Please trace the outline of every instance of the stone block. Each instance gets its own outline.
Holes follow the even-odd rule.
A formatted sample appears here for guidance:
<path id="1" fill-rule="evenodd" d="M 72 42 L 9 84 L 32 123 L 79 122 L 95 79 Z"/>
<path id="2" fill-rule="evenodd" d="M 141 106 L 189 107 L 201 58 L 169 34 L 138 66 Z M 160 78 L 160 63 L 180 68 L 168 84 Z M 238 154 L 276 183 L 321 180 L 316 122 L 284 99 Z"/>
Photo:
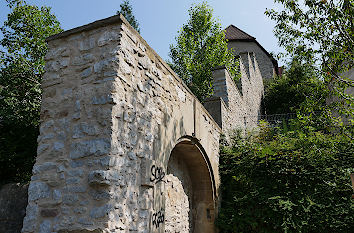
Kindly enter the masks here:
<path id="1" fill-rule="evenodd" d="M 90 38 L 85 39 L 81 41 L 79 41 L 79 50 L 82 51 L 86 51 L 91 49 L 95 47 L 96 45 L 96 41 L 94 37 L 90 37 Z"/>
<path id="2" fill-rule="evenodd" d="M 33 166 L 32 172 L 33 174 L 34 175 L 47 171 L 55 169 L 57 169 L 57 164 L 52 162 L 46 162 L 40 165 L 37 165 L 37 164 Z"/>
<path id="3" fill-rule="evenodd" d="M 92 74 L 93 70 L 92 67 L 89 67 L 85 69 L 80 73 L 80 77 L 82 78 L 86 78 L 88 77 Z"/>
<path id="4" fill-rule="evenodd" d="M 42 182 L 31 182 L 29 186 L 28 193 L 28 197 L 29 201 L 33 201 L 50 197 L 50 189 L 48 185 L 46 183 Z"/>
<path id="5" fill-rule="evenodd" d="M 93 54 L 87 53 L 88 54 L 83 54 L 83 55 L 72 58 L 71 63 L 74 66 L 81 66 L 86 65 L 94 61 L 94 57 Z"/>
<path id="6" fill-rule="evenodd" d="M 63 203 L 67 205 L 73 205 L 77 204 L 79 200 L 79 196 L 76 194 L 66 194 L 64 195 L 63 196 Z"/>
<path id="7" fill-rule="evenodd" d="M 88 178 L 88 183 L 91 185 L 110 185 L 110 176 L 109 171 L 100 170 L 96 170 L 89 173 Z"/>
<path id="8" fill-rule="evenodd" d="M 112 205 L 108 204 L 98 207 L 95 207 L 91 209 L 90 213 L 90 217 L 95 219 L 99 218 L 108 217 L 109 212 L 113 209 Z"/>
<path id="9" fill-rule="evenodd" d="M 96 105 L 113 104 L 117 102 L 114 97 L 114 95 L 108 94 L 109 95 L 93 96 L 92 99 L 92 104 L 95 105 Z"/>
<path id="10" fill-rule="evenodd" d="M 37 219 L 39 212 L 38 206 L 33 204 L 29 204 L 26 209 L 26 215 L 23 222 L 23 227 L 22 232 L 25 233 L 30 232 L 34 232 L 37 224 Z"/>
<path id="11" fill-rule="evenodd" d="M 73 126 L 73 133 L 72 138 L 81 138 L 85 136 L 93 136 L 98 135 L 99 131 L 97 126 L 93 124 L 85 123 L 87 122 L 84 122 L 77 124 Z"/>
<path id="12" fill-rule="evenodd" d="M 94 71 L 95 73 L 99 73 L 105 71 L 112 71 L 112 70 L 116 65 L 117 67 L 118 61 L 119 61 L 117 57 L 111 57 L 102 60 L 94 64 Z"/>
<path id="13" fill-rule="evenodd" d="M 118 32 L 112 31 L 105 31 L 100 37 L 98 40 L 98 41 L 97 45 L 101 47 L 107 44 L 111 41 L 116 41 L 120 39 L 120 36 Z"/>
<path id="14" fill-rule="evenodd" d="M 108 201 L 111 200 L 112 196 L 113 196 L 109 191 L 105 190 L 98 189 L 96 190 L 91 190 L 89 191 L 89 195 L 94 199 L 92 200 L 100 201 L 104 200 Z"/>
<path id="15" fill-rule="evenodd" d="M 59 213 L 59 210 L 55 208 L 51 208 L 47 209 L 43 209 L 40 211 L 40 215 L 43 217 L 50 218 L 56 217 Z"/>
<path id="16" fill-rule="evenodd" d="M 98 156 L 103 155 L 109 153 L 110 145 L 110 140 L 105 138 L 101 138 L 103 139 L 96 139 L 83 141 L 71 144 L 69 157 L 72 159 L 85 158 L 83 157 L 94 156 Z"/>

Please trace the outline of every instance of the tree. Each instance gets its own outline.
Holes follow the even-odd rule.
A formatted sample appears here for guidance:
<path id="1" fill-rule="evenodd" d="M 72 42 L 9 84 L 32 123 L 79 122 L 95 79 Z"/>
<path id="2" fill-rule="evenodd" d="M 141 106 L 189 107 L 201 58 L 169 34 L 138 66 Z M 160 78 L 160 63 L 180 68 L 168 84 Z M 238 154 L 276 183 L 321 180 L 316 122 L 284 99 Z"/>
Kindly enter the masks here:
<path id="1" fill-rule="evenodd" d="M 122 14 L 124 16 L 133 28 L 140 33 L 140 31 L 139 24 L 135 18 L 135 17 L 133 13 L 132 7 L 129 1 L 130 0 L 126 0 L 121 4 L 120 5 L 120 11 L 117 11 L 118 16 L 120 14 Z"/>
<path id="2" fill-rule="evenodd" d="M 341 116 L 353 119 L 354 113 L 354 97 L 344 91 L 349 87 L 354 87 L 354 82 L 344 75 L 346 71 L 353 69 L 354 58 L 353 54 L 354 48 L 353 43 L 354 39 L 354 23 L 353 19 L 354 11 L 354 4 L 353 0 L 306 0 L 302 1 L 296 0 L 273 0 L 282 4 L 283 10 L 278 12 L 274 10 L 267 10 L 266 13 L 271 19 L 275 20 L 276 24 L 274 31 L 279 40 L 279 44 L 285 48 L 289 56 L 299 56 L 304 60 L 314 60 L 318 67 L 319 72 L 318 74 L 325 84 L 332 87 L 330 95 L 338 96 L 341 101 L 337 101 L 330 105 L 331 110 L 322 111 L 336 121 L 330 113 L 339 112 Z M 309 112 L 313 112 L 313 106 L 317 107 L 315 99 L 307 99 L 309 104 L 303 107 Z M 353 122 L 345 127 L 349 128 L 353 126 Z M 340 121 L 337 121 L 335 125 L 340 126 Z"/>
<path id="3" fill-rule="evenodd" d="M 183 80 L 200 101 L 202 102 L 213 94 L 213 86 L 212 69 L 218 66 L 225 65 L 229 70 L 233 77 L 237 77 L 239 65 L 232 52 L 233 51 L 228 50 L 224 32 L 221 28 L 221 26 L 212 15 L 213 11 L 206 3 L 203 3 L 192 6 L 189 10 L 189 19 L 187 23 L 183 25 L 176 38 L 176 45 L 170 45 L 170 51 L 169 55 L 172 60 L 170 64 L 172 68 Z"/>
<path id="4" fill-rule="evenodd" d="M 265 96 L 264 100 L 266 112 L 268 114 L 273 114 L 296 113 L 306 101 L 309 98 L 317 100 L 317 104 L 321 107 L 325 106 L 326 102 L 326 87 L 323 82 L 317 74 L 317 67 L 312 63 L 302 61 L 298 58 L 294 57 L 288 64 L 287 68 L 282 76 L 274 79 L 267 83 L 265 90 Z"/>
<path id="5" fill-rule="evenodd" d="M 27 4 L 23 1 L 17 0 L 7 1 L 11 11 L 3 25 L 0 29 L 4 37 L 0 41 L 2 48 L 0 59 L 0 159 L 0 173 L 1 181 L 23 181 L 30 177 L 32 168 L 36 153 L 41 97 L 41 89 L 40 85 L 45 66 L 44 57 L 47 51 L 47 46 L 44 40 L 49 36 L 61 32 L 60 24 L 48 7 L 39 7 Z"/>

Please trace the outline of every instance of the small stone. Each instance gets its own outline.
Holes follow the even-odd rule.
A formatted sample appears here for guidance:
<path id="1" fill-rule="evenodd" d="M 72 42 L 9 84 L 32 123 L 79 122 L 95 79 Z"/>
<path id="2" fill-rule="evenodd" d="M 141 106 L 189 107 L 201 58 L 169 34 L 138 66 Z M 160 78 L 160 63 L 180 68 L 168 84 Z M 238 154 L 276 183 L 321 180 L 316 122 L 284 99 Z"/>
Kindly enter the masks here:
<path id="1" fill-rule="evenodd" d="M 38 233 L 52 233 L 51 228 L 51 221 L 49 220 L 45 220 L 40 224 L 39 231 Z"/>
<path id="2" fill-rule="evenodd" d="M 133 152 L 128 152 L 128 158 L 131 160 L 136 160 L 136 156 L 137 157 L 135 153 Z"/>
<path id="3" fill-rule="evenodd" d="M 83 214 L 87 212 L 87 208 L 85 207 L 78 207 L 74 209 L 74 213 L 79 214 Z"/>
<path id="4" fill-rule="evenodd" d="M 76 184 L 80 183 L 81 179 L 78 177 L 71 177 L 67 179 L 66 180 L 66 184 L 68 185 L 72 184 Z"/>
<path id="5" fill-rule="evenodd" d="M 93 208 L 90 212 L 90 217 L 93 218 L 98 219 L 96 218 L 101 218 L 107 216 L 108 216 L 108 215 L 112 208 L 112 206 L 108 204 L 105 205 L 100 207 Z"/>
<path id="6" fill-rule="evenodd" d="M 51 162 L 46 162 L 40 165 L 34 165 L 33 169 L 32 171 L 34 175 L 50 170 L 58 168 L 57 167 L 57 165 L 55 163 Z"/>
<path id="7" fill-rule="evenodd" d="M 97 170 L 89 173 L 88 178 L 88 183 L 91 185 L 110 185 L 109 175 L 108 171 L 98 170 Z"/>
<path id="8" fill-rule="evenodd" d="M 100 105 L 107 104 L 107 103 L 112 104 L 116 103 L 116 101 L 113 95 L 107 94 L 109 95 L 96 96 L 92 97 L 92 104 L 96 105 Z"/>
<path id="9" fill-rule="evenodd" d="M 94 56 L 91 54 L 84 54 L 84 55 L 76 57 L 75 56 L 72 60 L 72 65 L 76 66 L 80 66 L 85 65 L 93 61 L 94 60 Z"/>
<path id="10" fill-rule="evenodd" d="M 73 138 L 81 138 L 87 135 L 92 136 L 94 136 L 98 134 L 98 131 L 97 126 L 93 125 L 89 125 L 88 123 L 84 122 L 78 124 L 73 126 Z"/>
<path id="11" fill-rule="evenodd" d="M 22 232 L 33 232 L 35 231 L 37 216 L 39 212 L 38 207 L 37 205 L 29 204 L 28 205 L 26 209 L 26 215 L 23 222 L 23 227 Z"/>
<path id="12" fill-rule="evenodd" d="M 110 140 L 108 139 L 92 139 L 94 140 L 80 141 L 82 142 L 72 143 L 69 155 L 70 159 L 76 159 L 86 157 L 93 155 L 98 156 L 103 155 L 109 153 L 110 144 Z"/>
<path id="13" fill-rule="evenodd" d="M 64 149 L 64 143 L 62 142 L 57 141 L 59 142 L 54 142 L 53 149 L 55 151 L 60 151 Z"/>
<path id="14" fill-rule="evenodd" d="M 137 87 L 138 87 L 138 91 L 139 90 L 142 92 L 146 91 L 145 90 L 145 89 L 141 82 L 138 82 Z"/>
<path id="15" fill-rule="evenodd" d="M 111 153 L 116 155 L 123 156 L 124 154 L 124 149 L 119 145 L 114 145 L 112 150 Z"/>
<path id="16" fill-rule="evenodd" d="M 77 194 L 67 194 L 63 196 L 63 203 L 68 205 L 72 205 L 76 204 L 79 200 L 79 198 Z"/>
<path id="17" fill-rule="evenodd" d="M 121 70 L 123 74 L 128 74 L 128 75 L 132 73 L 132 71 L 129 65 L 125 62 L 121 62 L 120 70 Z"/>
<path id="18" fill-rule="evenodd" d="M 53 193 L 53 198 L 56 202 L 60 202 L 62 199 L 62 195 L 60 190 L 54 190 Z"/>
<path id="19" fill-rule="evenodd" d="M 101 36 L 98 40 L 98 46 L 103 46 L 107 44 L 111 41 L 119 40 L 120 36 L 117 32 L 113 31 L 107 31 L 102 35 Z"/>
<path id="20" fill-rule="evenodd" d="M 28 197 L 29 201 L 33 201 L 50 197 L 50 189 L 48 185 L 42 182 L 31 182 L 29 186 L 28 193 Z"/>
<path id="21" fill-rule="evenodd" d="M 64 188 L 65 191 L 69 193 L 85 193 L 87 191 L 87 187 L 85 186 L 79 185 L 76 185 L 72 186 L 68 186 Z"/>
<path id="22" fill-rule="evenodd" d="M 37 149 L 37 155 L 40 155 L 41 154 L 49 148 L 51 146 L 48 144 L 40 144 Z"/>
<path id="23" fill-rule="evenodd" d="M 79 42 L 79 50 L 82 51 L 86 51 L 91 49 L 95 47 L 95 38 L 93 37 L 91 37 L 89 38 Z"/>
<path id="24" fill-rule="evenodd" d="M 93 224 L 92 219 L 91 219 L 87 217 L 83 217 L 78 219 L 78 223 L 79 223 L 85 226 L 92 226 Z"/>
<path id="25" fill-rule="evenodd" d="M 93 199 L 98 201 L 105 200 L 109 200 L 113 197 L 112 196 L 109 192 L 110 191 L 102 190 L 91 190 L 89 193 L 89 194 Z"/>
<path id="26" fill-rule="evenodd" d="M 86 78 L 92 74 L 92 67 L 89 67 L 85 69 L 80 73 L 80 77 L 82 78 Z"/>
<path id="27" fill-rule="evenodd" d="M 42 209 L 40 213 L 42 217 L 55 217 L 57 216 L 59 212 L 58 209 Z"/>

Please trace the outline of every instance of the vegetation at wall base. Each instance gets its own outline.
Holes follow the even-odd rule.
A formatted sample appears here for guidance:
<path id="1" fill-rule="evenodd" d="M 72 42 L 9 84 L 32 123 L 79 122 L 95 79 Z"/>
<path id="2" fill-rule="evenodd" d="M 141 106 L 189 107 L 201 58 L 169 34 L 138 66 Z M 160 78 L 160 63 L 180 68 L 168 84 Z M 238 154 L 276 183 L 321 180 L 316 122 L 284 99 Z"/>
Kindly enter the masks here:
<path id="1" fill-rule="evenodd" d="M 354 199 L 351 198 L 353 193 L 350 180 L 350 173 L 354 171 L 354 141 L 342 134 L 329 134 L 319 131 L 307 132 L 297 129 L 295 121 L 289 128 L 293 130 L 285 131 L 268 127 L 263 125 L 259 133 L 243 137 L 235 136 L 231 145 L 222 147 L 220 158 L 220 169 L 222 185 L 222 202 L 217 224 L 221 232 L 337 232 L 351 232 L 354 220 Z"/>
<path id="2" fill-rule="evenodd" d="M 8 5 L 11 11 L 1 29 L 3 37 L 0 41 L 2 47 L 0 53 L 0 185 L 9 182 L 22 182 L 29 181 L 36 155 L 37 143 L 37 139 L 39 132 L 39 121 L 41 98 L 42 91 L 40 85 L 45 66 L 44 57 L 47 51 L 47 46 L 45 40 L 48 36 L 58 33 L 62 31 L 60 24 L 54 15 L 50 12 L 50 8 L 28 5 L 25 1 L 17 0 L 8 0 Z"/>

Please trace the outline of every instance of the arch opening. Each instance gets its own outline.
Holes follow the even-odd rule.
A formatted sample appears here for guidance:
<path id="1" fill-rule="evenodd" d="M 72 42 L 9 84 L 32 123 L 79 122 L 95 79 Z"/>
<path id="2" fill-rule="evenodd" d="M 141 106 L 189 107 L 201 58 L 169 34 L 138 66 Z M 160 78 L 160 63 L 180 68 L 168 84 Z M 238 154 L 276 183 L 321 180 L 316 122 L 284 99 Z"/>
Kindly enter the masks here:
<path id="1" fill-rule="evenodd" d="M 166 204 L 166 213 L 165 232 L 186 232 L 201 233 L 214 232 L 215 207 L 214 200 L 212 176 L 206 160 L 202 150 L 200 150 L 200 145 L 196 145 L 192 140 L 184 139 L 177 144 L 171 152 L 167 167 L 166 186 L 166 192 L 165 196 Z"/>

